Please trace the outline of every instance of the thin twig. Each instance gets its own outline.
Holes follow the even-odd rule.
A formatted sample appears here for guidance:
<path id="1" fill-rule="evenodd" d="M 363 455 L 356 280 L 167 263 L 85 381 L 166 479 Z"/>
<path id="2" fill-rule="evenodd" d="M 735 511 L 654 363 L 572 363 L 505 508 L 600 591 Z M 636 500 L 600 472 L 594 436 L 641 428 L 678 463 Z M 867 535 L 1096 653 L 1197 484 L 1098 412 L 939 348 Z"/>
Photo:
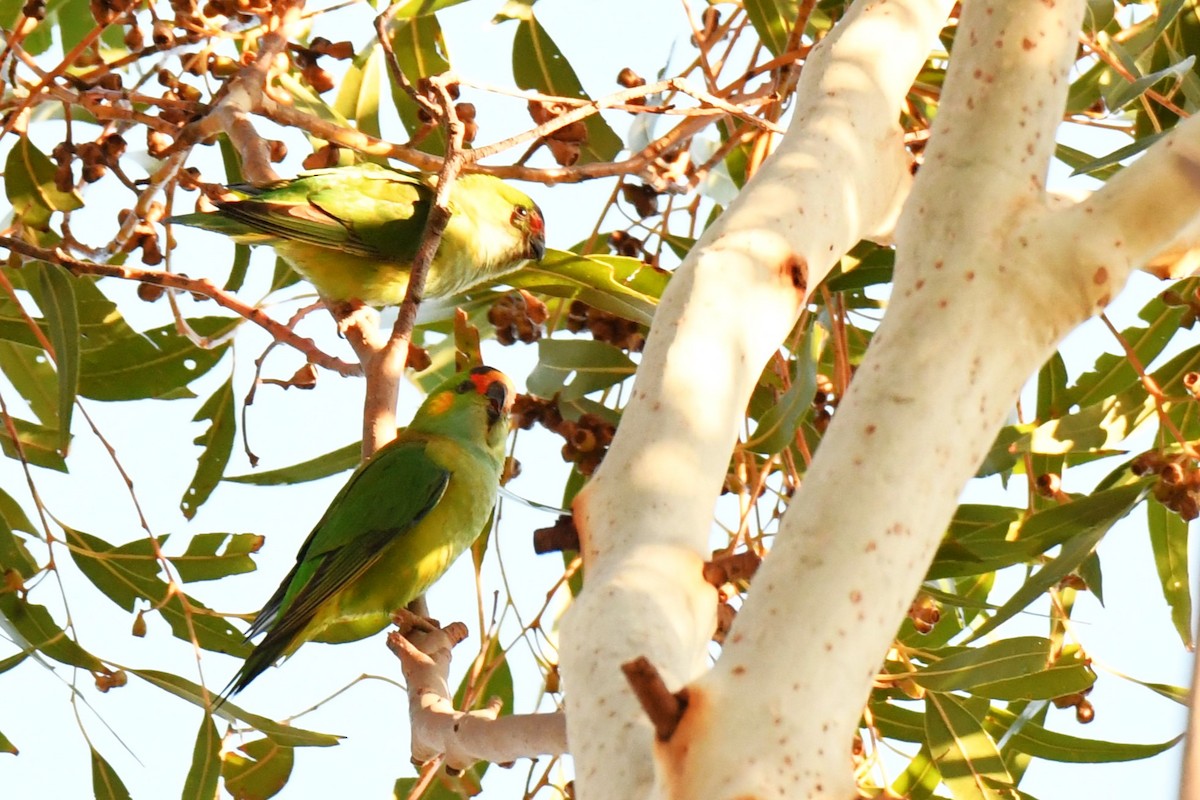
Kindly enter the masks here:
<path id="1" fill-rule="evenodd" d="M 273 319 L 260 309 L 248 305 L 206 279 L 194 279 L 179 274 L 122 265 L 103 264 L 76 259 L 57 249 L 41 248 L 11 237 L 0 236 L 0 246 L 16 253 L 63 267 L 76 275 L 94 275 L 126 279 L 195 293 L 211 298 L 219 305 L 258 325 L 268 332 L 275 340 L 288 345 L 303 353 L 310 362 L 345 376 L 362 375 L 360 367 L 324 353 L 311 339 L 302 337 L 286 326 Z"/>

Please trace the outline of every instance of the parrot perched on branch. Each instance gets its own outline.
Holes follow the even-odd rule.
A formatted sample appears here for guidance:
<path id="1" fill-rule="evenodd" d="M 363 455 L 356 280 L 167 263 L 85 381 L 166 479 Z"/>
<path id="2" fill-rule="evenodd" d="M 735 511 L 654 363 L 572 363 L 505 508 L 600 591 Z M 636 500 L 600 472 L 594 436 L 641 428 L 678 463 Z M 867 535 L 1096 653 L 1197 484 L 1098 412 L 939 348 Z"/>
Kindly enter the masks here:
<path id="1" fill-rule="evenodd" d="M 308 641 L 345 642 L 370 636 L 387 626 L 391 615 L 424 592 L 481 533 L 496 501 L 515 389 L 505 374 L 483 365 L 454 376 L 431 393 L 396 439 L 376 452 L 355 471 L 300 548 L 295 565 L 249 627 L 247 639 L 266 633 L 223 692 L 224 697 L 242 690 L 264 670 Z"/>
<path id="2" fill-rule="evenodd" d="M 435 193 L 435 177 L 394 171 L 371 163 L 361 165 L 304 172 L 297 178 L 262 187 L 232 185 L 225 198 L 215 200 L 218 210 L 172 217 L 169 221 L 225 234 L 242 244 L 268 244 L 302 276 L 311 282 L 325 300 L 339 302 L 359 301 L 377 307 L 401 304 Z M 481 174 L 460 175 L 451 188 L 448 202 L 451 216 L 426 278 L 424 297 L 448 297 L 517 269 L 524 260 L 540 260 L 545 252 L 544 221 L 540 209 L 526 194 L 495 177 Z"/>

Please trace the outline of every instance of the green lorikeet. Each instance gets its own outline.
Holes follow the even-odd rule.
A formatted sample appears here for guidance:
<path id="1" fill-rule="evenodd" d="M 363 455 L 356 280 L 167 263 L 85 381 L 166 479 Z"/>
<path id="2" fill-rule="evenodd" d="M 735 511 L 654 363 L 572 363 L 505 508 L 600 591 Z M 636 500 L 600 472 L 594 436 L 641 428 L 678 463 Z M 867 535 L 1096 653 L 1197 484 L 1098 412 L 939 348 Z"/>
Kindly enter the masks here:
<path id="1" fill-rule="evenodd" d="M 496 501 L 515 390 L 506 375 L 487 366 L 459 373 L 432 392 L 418 410 L 410 424 L 355 471 L 300 548 L 295 565 L 249 627 L 247 639 L 266 632 L 222 695 L 238 692 L 271 665 L 309 641 L 343 642 L 363 638 L 384 629 L 392 614 L 423 593 L 480 534 Z"/>
<path id="2" fill-rule="evenodd" d="M 345 302 L 355 300 L 377 307 L 400 304 L 405 295 L 411 268 L 435 193 L 432 177 L 400 172 L 370 164 L 312 171 L 267 187 L 229 186 L 232 198 L 216 200 L 218 211 L 174 216 L 169 221 L 222 233 L 243 244 L 269 244 L 297 272 L 312 283 L 325 300 Z M 540 260 L 545 251 L 544 222 L 540 209 L 526 194 L 495 177 L 481 174 L 460 175 L 451 188 L 449 202 L 451 216 L 427 276 L 424 297 L 448 297 L 516 269 L 526 260 Z"/>

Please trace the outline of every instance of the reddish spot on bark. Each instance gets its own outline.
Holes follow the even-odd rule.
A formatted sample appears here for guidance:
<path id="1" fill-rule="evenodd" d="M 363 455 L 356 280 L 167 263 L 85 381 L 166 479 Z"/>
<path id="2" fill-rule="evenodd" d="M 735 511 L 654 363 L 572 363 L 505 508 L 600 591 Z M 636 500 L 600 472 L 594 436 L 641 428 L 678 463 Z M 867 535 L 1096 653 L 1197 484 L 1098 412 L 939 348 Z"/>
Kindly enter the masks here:
<path id="1" fill-rule="evenodd" d="M 1026 37 L 1022 41 L 1022 46 L 1024 50 L 1028 51 L 1033 49 L 1036 47 L 1036 43 L 1032 40 Z"/>
<path id="2" fill-rule="evenodd" d="M 937 271 L 943 269 L 944 265 L 944 261 L 940 259 L 934 262 L 934 267 Z"/>
<path id="3" fill-rule="evenodd" d="M 856 604 L 862 602 L 862 592 L 859 590 L 852 590 L 849 595 L 851 602 Z"/>
<path id="4" fill-rule="evenodd" d="M 834 648 L 833 649 L 833 644 L 829 642 L 826 642 L 824 646 L 825 651 L 828 652 L 832 652 Z"/>
<path id="5" fill-rule="evenodd" d="M 877 543 L 873 540 L 868 542 L 865 548 L 865 552 L 874 552 L 877 548 Z"/>
<path id="6" fill-rule="evenodd" d="M 1106 307 L 1111 301 L 1111 294 L 1106 293 L 1100 297 L 1097 302 L 1097 307 Z"/>
<path id="7" fill-rule="evenodd" d="M 944 309 L 948 306 L 948 300 L 944 298 L 938 301 L 938 307 Z"/>
<path id="8" fill-rule="evenodd" d="M 746 672 L 746 668 L 742 665 L 738 665 L 732 669 L 732 673 L 739 676 L 744 674 Z"/>
<path id="9" fill-rule="evenodd" d="M 918 290 L 922 289 L 925 284 L 925 279 L 918 279 L 915 285 L 915 289 Z"/>
<path id="10" fill-rule="evenodd" d="M 1093 282 L 1097 285 L 1102 285 L 1108 282 L 1108 273 L 1107 268 L 1102 266 L 1096 270 L 1093 276 Z"/>
<path id="11" fill-rule="evenodd" d="M 878 427 L 874 424 L 868 424 L 865 429 L 865 431 L 869 436 L 875 433 Z"/>
<path id="12" fill-rule="evenodd" d="M 780 273 L 791 281 L 793 288 L 801 294 L 807 291 L 807 276 L 808 266 L 805 259 L 795 254 L 791 254 L 784 261 L 780 267 Z"/>
<path id="13" fill-rule="evenodd" d="M 976 273 L 973 271 L 968 271 L 966 274 L 966 278 L 969 282 L 970 281 L 974 280 Z"/>

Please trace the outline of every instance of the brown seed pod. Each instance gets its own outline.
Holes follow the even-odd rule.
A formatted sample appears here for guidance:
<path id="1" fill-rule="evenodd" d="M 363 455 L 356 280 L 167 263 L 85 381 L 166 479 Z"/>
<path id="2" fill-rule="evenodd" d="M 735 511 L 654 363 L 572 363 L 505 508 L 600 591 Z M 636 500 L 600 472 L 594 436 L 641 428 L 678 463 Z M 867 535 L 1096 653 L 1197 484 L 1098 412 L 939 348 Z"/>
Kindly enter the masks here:
<path id="1" fill-rule="evenodd" d="M 646 85 L 646 81 L 633 70 L 629 67 L 625 67 L 619 73 L 617 77 L 617 82 L 621 87 L 630 88 Z"/>
<path id="2" fill-rule="evenodd" d="M 161 298 L 165 293 L 165 289 L 161 285 L 146 283 L 139 283 L 137 289 L 137 295 L 139 299 L 145 302 L 154 302 Z"/>
<path id="3" fill-rule="evenodd" d="M 644 218 L 659 215 L 658 200 L 659 193 L 650 186 L 634 184 L 623 184 L 622 189 L 622 194 L 625 200 L 633 206 L 639 217 Z"/>
<path id="4" fill-rule="evenodd" d="M 159 50 L 169 49 L 175 46 L 176 40 L 172 23 L 160 18 L 154 22 L 152 29 L 152 41 Z"/>

